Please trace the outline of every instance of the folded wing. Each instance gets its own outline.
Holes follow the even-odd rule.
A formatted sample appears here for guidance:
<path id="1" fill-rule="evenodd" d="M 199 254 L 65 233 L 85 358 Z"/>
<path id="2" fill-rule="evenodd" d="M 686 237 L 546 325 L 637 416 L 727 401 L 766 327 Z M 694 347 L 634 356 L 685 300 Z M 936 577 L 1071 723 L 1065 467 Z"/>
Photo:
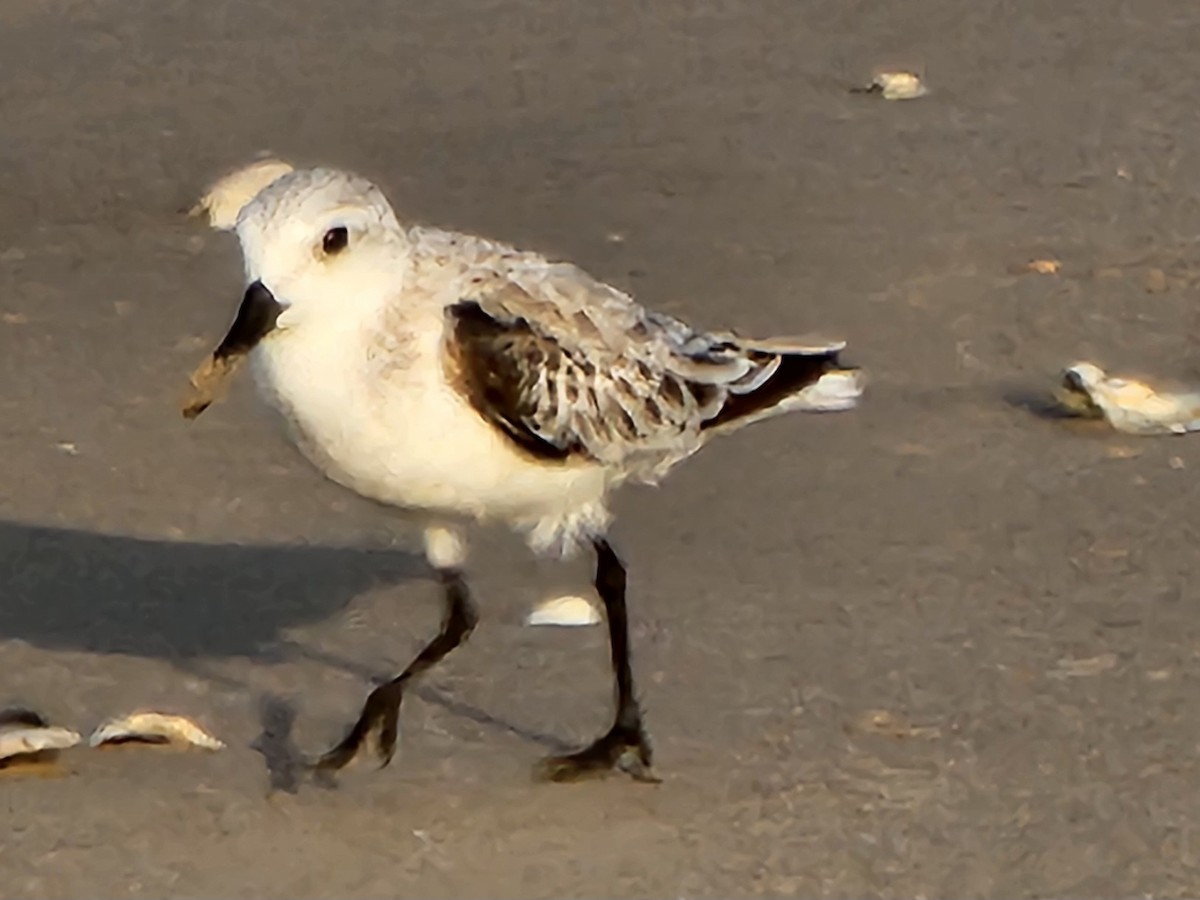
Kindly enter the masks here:
<path id="1" fill-rule="evenodd" d="M 446 355 L 452 381 L 476 410 L 525 450 L 544 461 L 586 460 L 623 469 L 646 480 L 654 480 L 678 461 L 696 451 L 710 434 L 796 408 L 822 409 L 814 388 L 837 373 L 856 382 L 845 390 L 851 407 L 858 395 L 857 374 L 840 368 L 837 361 L 843 342 L 802 339 L 747 340 L 734 335 L 700 332 L 671 317 L 648 311 L 616 289 L 594 280 L 576 266 L 533 260 L 505 270 L 472 274 L 465 298 L 448 308 Z M 844 397 L 835 408 L 847 408 Z"/>

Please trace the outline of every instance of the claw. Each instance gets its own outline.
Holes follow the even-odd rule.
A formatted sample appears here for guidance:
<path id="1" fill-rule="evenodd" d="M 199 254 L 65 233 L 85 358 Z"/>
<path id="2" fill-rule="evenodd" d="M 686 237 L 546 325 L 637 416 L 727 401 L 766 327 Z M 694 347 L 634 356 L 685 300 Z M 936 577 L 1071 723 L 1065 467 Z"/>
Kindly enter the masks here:
<path id="1" fill-rule="evenodd" d="M 320 756 L 310 767 L 316 770 L 326 772 L 338 771 L 350 764 L 357 755 L 358 747 L 357 742 L 350 742 L 348 738 L 330 750 Z"/>
<path id="2" fill-rule="evenodd" d="M 358 720 L 340 743 L 321 757 L 314 767 L 327 771 L 339 770 L 351 762 L 371 735 L 375 733 L 374 750 L 380 761 L 380 768 L 386 767 L 393 758 L 397 741 L 399 710 L 403 695 L 403 684 L 394 680 L 378 686 L 368 696 Z"/>
<path id="3" fill-rule="evenodd" d="M 652 753 L 647 739 L 640 727 L 630 730 L 615 726 L 609 732 L 584 749 L 571 754 L 549 757 L 541 761 L 535 769 L 535 778 L 540 781 L 560 783 L 605 777 L 616 769 L 624 772 L 638 782 L 656 784 L 662 782 L 651 770 Z"/>
<path id="4" fill-rule="evenodd" d="M 377 735 L 376 752 L 380 760 L 380 769 L 386 768 L 393 758 L 397 744 L 399 705 L 397 704 L 384 710 Z"/>

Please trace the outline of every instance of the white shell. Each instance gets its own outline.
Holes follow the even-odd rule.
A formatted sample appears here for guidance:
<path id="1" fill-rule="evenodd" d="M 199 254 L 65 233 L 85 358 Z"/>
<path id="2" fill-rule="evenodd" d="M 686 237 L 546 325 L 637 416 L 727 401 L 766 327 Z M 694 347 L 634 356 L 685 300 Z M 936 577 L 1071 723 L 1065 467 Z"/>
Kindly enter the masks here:
<path id="1" fill-rule="evenodd" d="M 241 209 L 252 200 L 262 190 L 280 177 L 292 171 L 294 167 L 285 161 L 274 159 L 264 159 L 229 173 L 212 184 L 204 195 L 188 213 L 194 217 L 207 213 L 210 226 L 217 230 L 230 230 L 234 228 Z"/>
<path id="2" fill-rule="evenodd" d="M 871 85 L 879 89 L 884 99 L 897 100 L 916 99 L 927 94 L 928 90 L 922 82 L 919 76 L 914 73 L 905 71 L 883 72 L 876 74 Z"/>
<path id="3" fill-rule="evenodd" d="M 1200 391 L 1165 391 L 1156 389 L 1142 381 L 1110 377 L 1094 364 L 1079 361 L 1064 370 L 1061 390 L 1068 405 L 1073 405 L 1071 395 L 1087 399 L 1117 431 L 1136 435 L 1182 434 L 1200 430 Z"/>
<path id="4" fill-rule="evenodd" d="M 1039 258 L 1030 260 L 1026 266 L 1027 270 L 1038 274 L 1051 275 L 1059 273 L 1062 267 L 1061 260 L 1050 258 Z"/>
<path id="5" fill-rule="evenodd" d="M 67 728 L 47 726 L 24 726 L 0 730 L 0 761 L 26 754 L 32 754 L 52 750 L 60 750 L 74 746 L 81 741 L 81 735 Z"/>
<path id="6" fill-rule="evenodd" d="M 97 747 L 109 742 L 123 740 L 157 740 L 175 744 L 188 744 L 212 751 L 223 749 L 226 745 L 183 716 L 151 712 L 138 712 L 108 720 L 95 730 L 89 740 L 90 746 Z"/>
<path id="7" fill-rule="evenodd" d="M 569 626 L 585 626 L 597 624 L 602 620 L 598 611 L 587 599 L 577 596 L 564 596 L 544 601 L 528 614 L 525 624 L 533 626 L 546 625 Z"/>

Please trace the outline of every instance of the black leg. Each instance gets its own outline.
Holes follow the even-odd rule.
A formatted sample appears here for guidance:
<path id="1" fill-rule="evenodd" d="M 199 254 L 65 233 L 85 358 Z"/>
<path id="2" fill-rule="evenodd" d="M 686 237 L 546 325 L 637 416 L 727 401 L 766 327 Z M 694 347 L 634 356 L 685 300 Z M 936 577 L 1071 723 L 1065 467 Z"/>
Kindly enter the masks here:
<path id="1" fill-rule="evenodd" d="M 397 734 L 399 711 L 405 689 L 410 681 L 424 673 L 469 637 L 479 618 L 471 602 L 463 574 L 455 568 L 437 571 L 444 593 L 445 611 L 440 632 L 421 651 L 401 674 L 374 689 L 368 697 L 357 721 L 342 741 L 317 761 L 316 768 L 329 771 L 341 769 L 353 759 L 374 727 L 379 729 L 376 751 L 381 760 L 381 768 L 390 762 L 394 753 Z"/>
<path id="2" fill-rule="evenodd" d="M 599 538 L 593 541 L 597 557 L 595 587 L 605 606 L 615 684 L 616 712 L 612 728 L 589 746 L 573 754 L 548 758 L 539 766 L 542 779 L 562 782 L 606 774 L 614 768 L 619 768 L 638 780 L 653 783 L 659 780 L 651 772 L 652 751 L 641 721 L 641 713 L 635 694 L 630 661 L 628 625 L 625 599 L 626 591 L 626 569 L 606 540 Z"/>

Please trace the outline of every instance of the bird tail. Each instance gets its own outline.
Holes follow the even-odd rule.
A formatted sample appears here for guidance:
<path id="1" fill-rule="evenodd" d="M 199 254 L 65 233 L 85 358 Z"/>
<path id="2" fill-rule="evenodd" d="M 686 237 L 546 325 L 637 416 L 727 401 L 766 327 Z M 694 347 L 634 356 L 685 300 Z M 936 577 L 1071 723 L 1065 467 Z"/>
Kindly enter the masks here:
<path id="1" fill-rule="evenodd" d="M 738 347 L 752 364 L 752 376 L 727 385 L 726 398 L 718 413 L 703 425 L 706 430 L 731 430 L 788 412 L 838 412 L 855 408 L 865 389 L 866 377 L 862 369 L 842 365 L 838 357 L 845 346 L 844 342 L 807 339 L 777 338 L 756 341 L 737 338 Z"/>

